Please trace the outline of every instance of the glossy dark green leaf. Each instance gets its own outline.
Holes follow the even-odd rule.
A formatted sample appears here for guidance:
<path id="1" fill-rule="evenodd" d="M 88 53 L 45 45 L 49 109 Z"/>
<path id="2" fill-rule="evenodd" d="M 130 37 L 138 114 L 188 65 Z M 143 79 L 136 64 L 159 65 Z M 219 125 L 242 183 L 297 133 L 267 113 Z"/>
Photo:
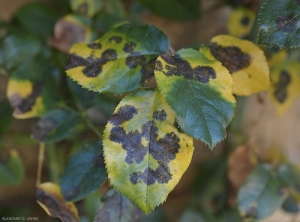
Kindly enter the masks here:
<path id="1" fill-rule="evenodd" d="M 187 1 L 177 0 L 163 0 L 165 1 L 157 0 L 138 0 L 141 4 L 148 8 L 154 13 L 158 15 L 172 19 L 181 21 L 182 20 L 186 20 L 197 19 L 200 17 L 201 13 L 201 0 L 191 0 Z"/>
<path id="2" fill-rule="evenodd" d="M 283 48 L 294 48 L 300 46 L 300 37 L 299 35 L 300 31 L 299 27 L 300 17 L 300 2 L 296 0 L 285 1 L 279 0 L 269 0 L 264 3 L 261 9 L 259 15 L 259 26 L 258 43 L 269 46 L 273 46 Z"/>
<path id="3" fill-rule="evenodd" d="M 138 89 L 146 83 L 153 77 L 156 58 L 162 53 L 168 51 L 169 46 L 169 42 L 166 35 L 161 31 L 155 27 L 150 25 L 139 26 L 135 26 L 131 24 L 124 24 L 114 28 L 107 32 L 99 39 L 91 43 L 78 43 L 72 46 L 69 56 L 69 64 L 66 72 L 69 77 L 85 88 L 97 92 L 108 92 L 118 94 L 129 92 Z"/>
<path id="4" fill-rule="evenodd" d="M 24 28 L 28 31 L 34 34 L 50 35 L 53 31 L 54 25 L 56 21 L 59 17 L 59 15 L 56 10 L 50 7 L 50 6 L 40 2 L 33 2 L 35 3 L 24 4 L 26 5 L 22 7 L 16 12 L 15 17 L 16 21 Z"/>
<path id="5" fill-rule="evenodd" d="M 237 199 L 238 201 L 238 207 L 241 213 L 244 218 L 262 219 L 269 216 L 277 210 L 283 203 L 287 196 L 284 188 L 284 184 L 276 178 L 272 176 L 271 166 L 267 164 L 259 164 L 250 175 L 246 180 L 239 190 Z"/>
<path id="6" fill-rule="evenodd" d="M 33 138 L 45 143 L 51 143 L 59 141 L 63 139 L 69 135 L 81 121 L 82 119 L 80 115 L 74 112 L 66 110 L 54 110 L 49 112 L 40 119 L 36 124 L 31 136 Z"/>
<path id="7" fill-rule="evenodd" d="M 289 164 L 281 164 L 277 169 L 277 174 L 280 179 L 291 189 L 292 189 L 293 193 L 294 194 L 300 197 L 300 173 L 296 168 Z"/>
<path id="8" fill-rule="evenodd" d="M 7 99 L 0 101 L 0 123 L 1 121 L 0 128 L 0 137 L 7 131 L 10 126 L 11 123 L 13 119 L 12 116 L 12 111 L 13 111 Z"/>
<path id="9" fill-rule="evenodd" d="M 299 207 L 297 201 L 294 197 L 290 195 L 291 196 L 288 196 L 286 200 L 284 202 L 282 206 L 282 209 L 287 212 L 292 213 L 298 213 L 299 211 Z"/>
<path id="10" fill-rule="evenodd" d="M 17 185 L 21 184 L 25 174 L 24 169 L 23 162 L 17 151 L 13 150 L 9 150 L 9 151 L 5 150 L 1 149 L 3 150 L 0 150 L 0 184 L 7 185 L 7 186 L 12 185 Z"/>
<path id="11" fill-rule="evenodd" d="M 106 172 L 103 154 L 102 143 L 101 141 L 87 144 L 81 149 L 72 156 L 68 161 L 63 174 L 61 178 L 60 184 L 61 190 L 65 200 L 70 201 L 76 201 L 81 199 L 90 194 L 99 188 L 101 184 L 105 182 L 107 178 L 107 172 Z"/>
<path id="12" fill-rule="evenodd" d="M 235 105 L 235 99 L 232 93 L 233 82 L 231 76 L 226 68 L 219 62 L 215 60 L 209 60 L 201 53 L 192 49 L 181 49 L 174 56 L 167 53 L 162 54 L 156 61 L 155 74 L 156 81 L 161 93 L 166 101 L 175 113 L 179 126 L 185 133 L 194 138 L 200 140 L 206 144 L 212 149 L 215 145 L 226 137 L 226 128 L 231 121 L 234 115 Z"/>
<path id="13" fill-rule="evenodd" d="M 101 205 L 98 211 L 95 219 L 94 222 L 136 222 L 140 221 L 141 214 L 142 214 L 140 210 L 128 199 L 125 196 L 118 192 L 115 192 L 115 194 Z"/>
<path id="14" fill-rule="evenodd" d="M 21 63 L 36 55 L 40 52 L 42 48 L 42 44 L 38 38 L 32 36 L 24 35 L 18 35 L 14 34 L 8 36 L 4 39 L 3 46 L 3 59 L 4 65 L 6 69 L 11 69 L 15 67 Z"/>

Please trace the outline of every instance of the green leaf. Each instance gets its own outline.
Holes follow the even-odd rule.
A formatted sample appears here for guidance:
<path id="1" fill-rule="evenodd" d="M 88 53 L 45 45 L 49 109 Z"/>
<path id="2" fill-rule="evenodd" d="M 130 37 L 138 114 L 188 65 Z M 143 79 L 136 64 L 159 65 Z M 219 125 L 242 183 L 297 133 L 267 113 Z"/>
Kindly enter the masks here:
<path id="1" fill-rule="evenodd" d="M 157 0 L 138 0 L 142 5 L 148 8 L 154 13 L 161 16 L 180 21 L 187 20 L 196 19 L 200 18 L 201 12 L 201 1 L 199 0 L 191 0 L 187 1 L 175 0 L 163 0 L 165 1 Z"/>
<path id="2" fill-rule="evenodd" d="M 70 201 L 76 201 L 81 199 L 90 194 L 96 190 L 106 181 L 107 177 L 104 161 L 102 145 L 102 142 L 95 142 L 87 144 L 70 158 L 67 163 L 60 182 L 61 191 L 63 195 L 65 200 Z"/>
<path id="3" fill-rule="evenodd" d="M 41 142 L 46 143 L 50 143 L 57 142 L 67 137 L 75 128 L 81 121 L 82 119 L 80 115 L 74 112 L 66 110 L 54 110 L 49 112 L 45 115 L 37 122 L 33 131 L 31 137 L 40 141 Z"/>
<path id="4" fill-rule="evenodd" d="M 281 164 L 277 169 L 277 174 L 280 179 L 287 185 L 290 190 L 292 195 L 296 197 L 298 199 L 300 199 L 300 173 L 296 168 L 289 164 Z"/>
<path id="5" fill-rule="evenodd" d="M 23 162 L 17 151 L 13 150 L 7 151 L 2 149 L 1 151 L 0 149 L 0 183 L 4 185 L 10 186 L 15 185 L 20 185 L 23 180 L 25 174 L 24 169 Z"/>
<path id="6" fill-rule="evenodd" d="M 32 57 L 38 54 L 42 49 L 42 45 L 39 39 L 35 37 L 27 35 L 22 34 L 22 35 L 13 34 L 6 37 L 3 42 L 3 61 L 6 69 L 11 69 L 15 67 Z"/>
<path id="7" fill-rule="evenodd" d="M 287 212 L 290 213 L 295 213 L 295 214 L 299 212 L 299 207 L 296 199 L 291 195 L 289 196 L 288 196 L 286 200 L 284 202 L 282 206 L 282 209 Z"/>
<path id="8" fill-rule="evenodd" d="M 141 212 L 132 202 L 119 192 L 115 192 L 112 197 L 105 201 L 100 207 L 94 220 L 94 222 L 136 222 L 140 221 L 141 213 Z M 111 191 L 110 189 L 109 192 Z"/>
<path id="9" fill-rule="evenodd" d="M 135 90 L 143 85 L 153 77 L 153 70 L 155 65 L 155 61 L 158 55 L 168 50 L 169 44 L 166 35 L 156 28 L 150 25 L 136 27 L 130 24 L 125 24 L 112 29 L 101 38 L 90 44 L 82 43 L 75 44 L 70 50 L 68 70 L 66 71 L 68 76 L 82 86 L 93 91 L 102 92 L 108 92 L 118 94 L 129 92 Z"/>
<path id="10" fill-rule="evenodd" d="M 106 5 L 106 11 L 111 15 L 116 18 L 124 19 L 126 16 L 126 11 L 124 5 L 124 3 L 120 0 L 109 0 Z"/>
<path id="11" fill-rule="evenodd" d="M 49 182 L 39 184 L 36 191 L 36 200 L 41 207 L 46 211 L 49 216 L 53 217 L 60 218 L 62 222 L 79 222 L 78 210 L 73 202 L 67 202 L 64 200 L 60 190 L 60 188 L 57 184 Z"/>
<path id="12" fill-rule="evenodd" d="M 263 219 L 267 217 L 276 211 L 283 203 L 287 196 L 285 192 L 283 183 L 276 178 L 272 176 L 271 171 L 271 166 L 266 164 L 259 164 L 254 170 L 246 180 L 239 190 L 238 195 L 238 206 L 240 211 L 245 218 Z"/>
<path id="13" fill-rule="evenodd" d="M 32 33 L 32 34 L 48 36 L 49 35 L 53 32 L 54 25 L 56 21 L 59 17 L 59 15 L 56 10 L 43 3 L 38 2 L 34 2 L 34 3 L 25 4 L 25 6 L 20 8 L 16 13 L 15 16 L 16 21 L 23 27 L 28 31 Z"/>
<path id="14" fill-rule="evenodd" d="M 242 40 L 238 38 L 228 35 L 218 35 L 211 39 L 209 46 L 209 51 L 205 48 L 200 48 L 200 52 L 204 54 L 207 58 L 212 59 L 216 59 L 221 62 L 223 66 L 224 66 L 228 69 L 232 76 L 233 82 L 233 93 L 237 95 L 245 96 L 264 90 L 268 90 L 270 81 L 269 78 L 269 69 L 264 53 L 258 46 L 251 42 L 247 40 Z"/>
<path id="15" fill-rule="evenodd" d="M 12 116 L 12 109 L 7 99 L 0 101 L 0 123 L 1 121 L 0 128 L 0 137 L 5 134 L 8 129 L 10 126 L 13 119 Z"/>
<path id="16" fill-rule="evenodd" d="M 259 15 L 259 24 L 258 43 L 261 44 L 273 47 L 273 46 L 287 49 L 292 48 L 299 47 L 300 45 L 299 27 L 298 24 L 300 21 L 300 2 L 295 0 L 291 1 L 273 0 L 268 0 L 262 5 Z"/>
<path id="17" fill-rule="evenodd" d="M 212 148 L 226 136 L 226 128 L 230 122 L 234 115 L 235 103 L 235 99 L 232 93 L 232 79 L 227 69 L 218 62 L 213 60 L 208 60 L 203 54 L 191 49 L 182 49 L 173 56 L 166 53 L 160 56 L 156 62 L 155 75 L 158 86 L 162 94 L 175 113 L 177 119 L 180 126 L 183 131 L 194 138 L 199 139 Z"/>
<path id="18" fill-rule="evenodd" d="M 112 117 L 106 127 L 103 140 L 105 161 L 111 183 L 118 190 L 134 202 L 147 214 L 164 201 L 169 193 L 176 185 L 187 168 L 191 160 L 193 149 L 192 138 L 181 132 L 175 119 L 175 115 L 158 90 L 149 89 L 145 89 L 124 98 L 117 107 Z"/>
<path id="19" fill-rule="evenodd" d="M 104 4 L 103 0 L 70 0 L 71 7 L 74 12 L 90 17 L 94 16 L 103 6 Z"/>

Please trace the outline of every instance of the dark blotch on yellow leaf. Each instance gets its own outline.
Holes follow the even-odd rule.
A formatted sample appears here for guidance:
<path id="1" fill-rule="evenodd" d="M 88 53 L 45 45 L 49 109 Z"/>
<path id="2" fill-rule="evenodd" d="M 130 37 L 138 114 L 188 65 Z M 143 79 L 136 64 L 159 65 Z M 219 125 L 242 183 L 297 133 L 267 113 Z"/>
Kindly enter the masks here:
<path id="1" fill-rule="evenodd" d="M 70 54 L 69 59 L 69 65 L 65 68 L 69 69 L 80 66 L 85 66 L 85 68 L 81 71 L 83 72 L 85 76 L 93 78 L 98 76 L 102 71 L 102 66 L 111 61 L 114 61 L 117 57 L 117 52 L 113 49 L 107 49 L 102 53 L 101 58 L 97 58 L 92 55 L 86 58 L 83 58 L 75 54 Z"/>
<path id="2" fill-rule="evenodd" d="M 11 105 L 14 109 L 14 113 L 17 114 L 22 114 L 30 111 L 34 105 L 38 96 L 42 93 L 42 85 L 41 83 L 37 83 L 33 85 L 32 93 L 28 96 L 25 98 L 20 97 L 18 93 L 13 94 L 9 97 L 9 101 Z"/>
<path id="3" fill-rule="evenodd" d="M 216 73 L 214 69 L 212 67 L 208 66 L 198 66 L 194 68 L 192 68 L 189 62 L 183 59 L 178 55 L 172 56 L 167 53 L 165 53 L 161 55 L 162 59 L 168 64 L 165 66 L 165 70 L 161 68 L 161 64 L 157 63 L 156 64 L 156 70 L 161 71 L 167 76 L 183 76 L 185 79 L 190 80 L 198 81 L 202 83 L 208 83 L 210 79 L 210 78 L 215 79 L 216 77 Z"/>
<path id="4" fill-rule="evenodd" d="M 109 38 L 109 39 L 110 42 L 114 41 L 116 43 L 121 43 L 122 39 L 122 37 L 120 36 L 113 36 Z"/>
<path id="5" fill-rule="evenodd" d="M 280 72 L 279 81 L 275 84 L 275 88 L 274 95 L 278 102 L 283 103 L 286 99 L 288 95 L 287 92 L 287 88 L 291 80 L 290 74 L 286 71 L 284 70 Z"/>
<path id="6" fill-rule="evenodd" d="M 167 112 L 166 114 L 165 110 L 160 110 L 162 111 L 154 111 L 153 114 L 154 119 L 155 119 L 161 122 L 165 120 L 167 116 Z"/>
<path id="7" fill-rule="evenodd" d="M 133 106 L 129 105 L 125 105 L 125 106 L 120 107 L 118 111 L 117 112 L 113 114 L 112 118 L 108 121 L 114 125 L 117 126 L 123 123 L 123 122 L 131 120 L 133 118 L 134 114 L 137 114 L 137 109 Z"/>
<path id="8" fill-rule="evenodd" d="M 241 24 L 244 26 L 248 26 L 250 22 L 250 18 L 247 16 L 243 17 L 241 20 Z"/>
<path id="9" fill-rule="evenodd" d="M 258 214 L 256 207 L 252 206 L 248 208 L 247 208 L 245 212 L 244 218 L 255 218 L 253 219 L 257 218 Z"/>
<path id="10" fill-rule="evenodd" d="M 129 69 L 133 69 L 139 66 L 144 66 L 142 65 L 146 64 L 146 57 L 140 53 L 139 52 L 135 52 L 130 55 L 130 56 L 126 58 L 126 65 L 127 65 Z"/>
<path id="11" fill-rule="evenodd" d="M 60 218 L 64 221 L 71 221 L 74 219 L 67 215 L 67 212 L 64 212 L 64 209 L 60 207 L 59 203 L 57 201 L 54 196 L 50 195 L 41 189 L 39 188 L 37 188 L 36 195 L 36 200 L 45 205 L 49 211 L 51 215 L 51 216 Z"/>
<path id="12" fill-rule="evenodd" d="M 246 68 L 250 65 L 251 61 L 251 56 L 248 54 L 241 51 L 241 49 L 235 46 L 222 47 L 216 43 L 210 43 L 209 46 L 212 54 L 215 58 L 221 62 L 223 66 L 224 66 L 228 69 L 231 74 L 238 71 Z"/>
<path id="13" fill-rule="evenodd" d="M 297 19 L 294 15 L 290 15 L 288 16 L 278 16 L 275 22 L 276 22 L 276 25 L 277 29 L 282 31 L 286 33 L 289 33 L 294 31 L 295 29 L 296 31 Z"/>
<path id="14" fill-rule="evenodd" d="M 56 127 L 57 123 L 53 118 L 49 117 L 45 117 L 37 122 L 37 124 L 36 124 L 32 134 L 32 137 L 40 141 L 45 141 L 47 138 L 49 134 L 52 130 Z"/>
<path id="15" fill-rule="evenodd" d="M 178 131 L 180 133 L 184 133 L 180 127 L 178 122 L 177 119 L 175 119 L 174 126 Z"/>
<path id="16" fill-rule="evenodd" d="M 78 13 L 85 15 L 87 15 L 88 11 L 88 5 L 85 1 L 85 3 L 82 3 L 80 6 L 79 4 L 78 10 L 77 8 Z"/>
<path id="17" fill-rule="evenodd" d="M 153 78 L 154 74 L 154 71 L 156 62 L 156 58 L 149 60 L 148 62 L 143 64 L 142 69 L 142 74 L 141 83 L 142 85 L 146 84 L 149 80 Z"/>
<path id="18" fill-rule="evenodd" d="M 91 43 L 87 45 L 89 48 L 94 49 L 101 49 L 102 45 L 100 43 L 94 42 L 95 43 Z"/>
<path id="19" fill-rule="evenodd" d="M 123 48 L 123 51 L 127 53 L 131 53 L 130 54 L 134 53 L 134 50 L 136 46 L 136 43 L 134 42 L 130 42 L 126 44 L 125 44 Z"/>

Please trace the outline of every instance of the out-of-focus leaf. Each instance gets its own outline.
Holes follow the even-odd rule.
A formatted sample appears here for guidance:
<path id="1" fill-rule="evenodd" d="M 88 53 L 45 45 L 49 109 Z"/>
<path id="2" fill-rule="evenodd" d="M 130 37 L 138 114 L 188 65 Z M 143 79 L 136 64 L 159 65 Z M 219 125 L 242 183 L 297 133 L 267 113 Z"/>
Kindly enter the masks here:
<path id="1" fill-rule="evenodd" d="M 296 168 L 291 165 L 287 164 L 281 164 L 277 169 L 277 174 L 280 179 L 287 185 L 292 196 L 294 196 L 299 202 L 300 198 L 300 173 Z"/>
<path id="2" fill-rule="evenodd" d="M 126 15 L 125 6 L 124 8 L 124 3 L 120 0 L 109 0 L 106 5 L 106 11 L 111 15 L 114 17 L 122 19 L 124 19 Z"/>
<path id="3" fill-rule="evenodd" d="M 295 213 L 295 214 L 299 212 L 299 206 L 296 199 L 292 196 L 290 195 L 284 202 L 282 206 L 282 209 L 286 211 L 287 212 L 291 213 Z"/>
<path id="4" fill-rule="evenodd" d="M 97 191 L 84 198 L 84 209 L 86 213 L 91 221 L 93 220 L 100 206 L 101 195 L 99 191 Z"/>
<path id="5" fill-rule="evenodd" d="M 10 150 L 8 151 L 4 149 L 0 149 L 0 184 L 3 184 L 8 186 L 19 185 L 20 185 L 24 177 L 25 172 L 24 171 L 23 161 L 16 150 Z"/>
<path id="6" fill-rule="evenodd" d="M 236 9 L 235 9 L 230 16 L 227 23 L 227 29 L 229 34 L 238 37 L 243 37 L 247 36 L 250 32 L 252 28 L 255 18 L 255 13 L 251 10 L 250 10 L 246 8 L 240 7 Z"/>
<path id="7" fill-rule="evenodd" d="M 12 113 L 13 111 L 7 99 L 0 101 L 0 123 L 1 121 L 0 128 L 0 137 L 7 131 L 10 126 L 13 119 L 12 117 Z"/>
<path id="8" fill-rule="evenodd" d="M 49 39 L 49 43 L 52 47 L 56 48 L 61 51 L 66 53 L 69 51 L 73 44 L 80 42 L 88 42 L 94 40 L 95 36 L 94 32 L 91 28 L 91 20 L 88 18 L 84 16 L 78 15 L 68 15 L 58 20 L 54 27 L 54 36 Z"/>
<path id="9" fill-rule="evenodd" d="M 56 10 L 43 3 L 39 2 L 33 2 L 35 3 L 24 4 L 26 5 L 22 7 L 15 13 L 15 18 L 20 25 L 33 34 L 37 34 L 37 35 L 41 34 L 46 36 L 51 34 L 53 30 L 54 25 L 56 21 L 59 17 L 59 15 Z"/>
<path id="10" fill-rule="evenodd" d="M 183 131 L 194 138 L 201 140 L 211 148 L 211 149 L 226 136 L 226 128 L 232 119 L 234 114 L 235 104 L 235 99 L 232 93 L 232 80 L 228 70 L 221 65 L 218 61 L 212 60 L 208 60 L 203 54 L 191 49 L 183 49 L 177 52 L 175 56 L 166 53 L 160 56 L 156 62 L 155 75 L 158 86 L 164 98 L 174 111 L 180 127 Z"/>
<path id="11" fill-rule="evenodd" d="M 75 44 L 70 50 L 68 70 L 66 71 L 68 76 L 82 86 L 93 91 L 102 92 L 108 92 L 118 94 L 129 92 L 139 88 L 152 78 L 154 74 L 155 61 L 158 55 L 167 51 L 169 47 L 169 43 L 166 35 L 156 28 L 150 25 L 136 27 L 131 24 L 125 24 L 112 29 L 99 39 L 90 44 L 82 43 Z"/>
<path id="12" fill-rule="evenodd" d="M 166 214 L 162 209 L 163 208 L 159 207 L 154 210 L 154 211 L 147 215 L 146 214 L 142 214 L 141 218 L 141 222 L 169 222 L 168 218 Z"/>
<path id="13" fill-rule="evenodd" d="M 287 49 L 292 48 L 299 47 L 300 45 L 299 27 L 298 24 L 300 21 L 299 14 L 300 16 L 300 2 L 295 0 L 291 1 L 273 0 L 268 0 L 262 5 L 259 15 L 259 24 L 258 43 L 269 46 L 273 46 Z"/>
<path id="14" fill-rule="evenodd" d="M 197 19 L 200 18 L 201 12 L 201 0 L 191 0 L 187 1 L 175 0 L 163 0 L 165 1 L 157 0 L 138 0 L 141 4 L 148 8 L 154 13 L 161 16 L 180 21 L 187 20 Z"/>
<path id="15" fill-rule="evenodd" d="M 66 110 L 54 110 L 49 112 L 40 119 L 36 124 L 31 136 L 35 139 L 39 140 L 40 142 L 47 143 L 51 143 L 59 141 L 63 139 L 69 135 L 81 121 L 82 119 L 80 115 L 74 112 Z"/>
<path id="16" fill-rule="evenodd" d="M 206 218 L 202 215 L 200 211 L 190 210 L 188 210 L 184 212 L 180 218 L 179 222 L 208 222 Z"/>
<path id="17" fill-rule="evenodd" d="M 250 175 L 245 182 L 241 187 L 238 194 L 238 206 L 241 213 L 244 218 L 262 219 L 267 217 L 276 211 L 283 203 L 287 196 L 284 188 L 284 184 L 278 179 L 273 177 L 271 173 L 271 166 L 266 164 L 259 164 Z"/>
<path id="18" fill-rule="evenodd" d="M 204 53 L 207 58 L 212 59 L 216 59 L 222 63 L 222 65 L 226 67 L 232 75 L 233 83 L 233 93 L 237 95 L 246 96 L 269 88 L 269 70 L 267 62 L 263 52 L 260 48 L 253 43 L 247 40 L 241 40 L 235 37 L 228 35 L 220 35 L 211 39 L 210 44 L 209 42 L 210 54 L 206 49 L 205 54 L 200 47 L 200 52 Z"/>
<path id="19" fill-rule="evenodd" d="M 65 200 L 70 201 L 76 201 L 81 199 L 90 194 L 96 190 L 106 181 L 107 177 L 107 173 L 105 167 L 104 159 L 103 155 L 102 142 L 96 142 L 94 143 L 87 144 L 70 158 L 67 163 L 65 169 L 61 178 L 60 184 L 61 190 Z"/>
<path id="20" fill-rule="evenodd" d="M 94 16 L 103 6 L 104 4 L 103 0 L 70 0 L 71 7 L 74 12 L 90 17 Z M 110 1 L 112 0 L 108 0 Z"/>
<path id="21" fill-rule="evenodd" d="M 4 40 L 3 45 L 3 60 L 5 68 L 10 70 L 10 69 L 14 68 L 25 61 L 32 57 L 36 55 L 41 51 L 42 47 L 42 45 L 39 39 L 35 37 L 26 35 L 18 35 L 15 34 L 7 36 Z"/>
<path id="22" fill-rule="evenodd" d="M 94 222 L 136 222 L 140 221 L 140 219 L 142 212 L 128 199 L 125 196 L 118 192 L 116 192 L 112 197 L 103 203 L 102 204 L 99 209 L 95 218 Z"/>
<path id="23" fill-rule="evenodd" d="M 277 109 L 277 115 L 281 115 L 292 105 L 296 98 L 298 98 L 300 94 L 300 90 L 299 86 L 300 82 L 300 76 L 299 72 L 300 68 L 299 62 L 293 61 L 295 62 L 290 62 L 286 63 L 273 67 L 270 74 L 271 80 L 271 86 L 269 89 L 269 94 Z"/>
<path id="24" fill-rule="evenodd" d="M 79 222 L 79 218 L 77 209 L 74 203 L 72 202 L 65 202 L 62 195 L 61 194 L 60 187 L 56 184 L 49 182 L 48 182 L 38 185 L 36 192 L 36 200 L 41 207 L 46 211 L 49 216 L 59 218 L 64 222 Z"/>
<path id="25" fill-rule="evenodd" d="M 232 209 L 225 208 L 222 212 L 222 213 L 218 215 L 217 220 L 217 222 L 243 222 L 243 219 L 239 213 L 239 212 L 236 208 Z"/>
<path id="26" fill-rule="evenodd" d="M 111 183 L 117 189 L 139 206 L 145 213 L 149 213 L 158 205 L 162 203 L 170 192 L 176 185 L 187 168 L 191 160 L 193 149 L 192 138 L 181 132 L 175 119 L 175 115 L 163 98 L 158 89 L 145 89 L 123 99 L 117 107 L 112 117 L 106 127 L 103 140 L 105 161 Z"/>
<path id="27" fill-rule="evenodd" d="M 110 30 L 112 28 L 116 26 L 122 22 L 123 22 L 123 19 L 119 17 L 112 15 L 106 12 L 103 12 L 99 14 L 95 17 L 95 26 L 97 30 L 102 30 L 100 31 L 106 32 Z"/>

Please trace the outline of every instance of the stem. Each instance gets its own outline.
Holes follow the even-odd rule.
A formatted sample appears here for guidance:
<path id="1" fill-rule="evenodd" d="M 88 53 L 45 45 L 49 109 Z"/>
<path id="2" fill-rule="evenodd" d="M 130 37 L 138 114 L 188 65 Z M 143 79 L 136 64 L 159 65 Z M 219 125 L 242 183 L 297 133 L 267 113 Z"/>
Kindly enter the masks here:
<path id="1" fill-rule="evenodd" d="M 47 150 L 46 150 L 49 163 L 49 168 L 51 180 L 52 181 L 56 183 L 60 182 L 59 181 L 59 166 L 57 161 L 58 159 L 57 151 L 54 146 L 55 145 L 49 145 L 52 147 L 48 147 Z"/>
<path id="2" fill-rule="evenodd" d="M 41 182 L 42 169 L 43 165 L 44 157 L 45 149 L 45 145 L 44 143 L 40 143 L 39 149 L 38 160 L 37 178 L 36 185 L 37 187 Z"/>
<path id="3" fill-rule="evenodd" d="M 85 121 L 88 127 L 101 139 L 103 138 L 103 136 L 101 132 L 92 124 L 88 117 L 85 117 Z"/>

